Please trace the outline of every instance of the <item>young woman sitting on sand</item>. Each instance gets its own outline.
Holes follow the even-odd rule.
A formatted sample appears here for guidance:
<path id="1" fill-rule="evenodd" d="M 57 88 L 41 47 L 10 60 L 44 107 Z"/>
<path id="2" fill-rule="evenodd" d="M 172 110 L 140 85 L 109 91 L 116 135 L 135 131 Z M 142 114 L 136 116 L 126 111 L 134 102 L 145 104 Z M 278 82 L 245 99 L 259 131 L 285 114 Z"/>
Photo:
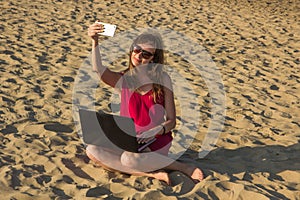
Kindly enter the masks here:
<path id="1" fill-rule="evenodd" d="M 120 115 L 133 118 L 136 127 L 138 143 L 148 142 L 155 137 L 157 139 L 144 151 L 152 153 L 134 153 L 125 151 L 119 152 L 93 145 L 88 145 L 86 151 L 89 158 L 106 169 L 134 175 L 152 177 L 166 182 L 170 184 L 169 174 L 163 170 L 173 170 L 180 171 L 190 177 L 195 182 L 200 182 L 203 178 L 203 173 L 199 168 L 174 160 L 168 157 L 168 153 L 172 142 L 172 135 L 171 130 L 175 127 L 176 119 L 175 107 L 171 79 L 167 73 L 162 71 L 162 66 L 164 63 L 163 43 L 160 35 L 156 33 L 144 33 L 140 35 L 134 40 L 130 49 L 129 64 L 128 69 L 121 73 L 112 71 L 102 65 L 100 51 L 98 45 L 98 33 L 103 32 L 103 26 L 97 23 L 93 23 L 88 30 L 88 34 L 92 40 L 92 58 L 93 68 L 99 76 L 102 81 L 112 87 L 121 89 L 121 96 Z M 136 88 L 134 82 L 143 83 Z"/>

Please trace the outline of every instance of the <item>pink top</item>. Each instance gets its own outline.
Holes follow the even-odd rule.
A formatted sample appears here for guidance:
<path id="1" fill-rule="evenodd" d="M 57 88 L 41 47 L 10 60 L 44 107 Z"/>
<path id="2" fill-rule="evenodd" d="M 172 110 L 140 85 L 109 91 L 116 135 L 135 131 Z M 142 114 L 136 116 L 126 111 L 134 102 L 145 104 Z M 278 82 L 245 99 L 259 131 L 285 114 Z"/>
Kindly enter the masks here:
<path id="1" fill-rule="evenodd" d="M 131 90 L 124 86 L 124 84 L 121 92 L 121 96 L 120 115 L 133 118 L 137 134 L 139 134 L 143 131 L 150 129 L 164 122 L 164 116 L 165 112 L 164 105 L 164 101 L 163 97 L 158 99 L 156 104 L 154 101 L 153 96 L 153 90 L 151 90 L 146 93 L 142 95 L 139 93 Z M 168 154 L 169 148 L 170 148 L 172 139 L 173 139 L 171 131 L 162 135 L 156 135 L 157 140 L 148 147 L 153 151 L 156 151 L 163 154 Z"/>

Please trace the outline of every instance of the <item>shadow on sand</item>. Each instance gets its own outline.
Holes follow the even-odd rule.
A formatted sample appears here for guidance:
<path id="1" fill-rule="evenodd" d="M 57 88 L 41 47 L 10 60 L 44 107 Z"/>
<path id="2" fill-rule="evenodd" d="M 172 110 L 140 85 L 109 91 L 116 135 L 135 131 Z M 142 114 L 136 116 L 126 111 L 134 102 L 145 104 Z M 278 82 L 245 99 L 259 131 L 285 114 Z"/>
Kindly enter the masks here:
<path id="1" fill-rule="evenodd" d="M 251 147 L 246 146 L 235 149 L 218 148 L 210 152 L 206 157 L 201 159 L 197 158 L 198 152 L 189 150 L 177 160 L 187 163 L 191 163 L 202 169 L 206 177 L 210 176 L 214 177 L 216 172 L 217 173 L 228 176 L 230 182 L 234 182 L 237 180 L 252 182 L 253 179 L 252 174 L 259 173 L 266 173 L 269 181 L 286 181 L 278 173 L 288 170 L 293 171 L 300 171 L 300 139 L 297 143 L 289 146 L 275 145 L 270 145 Z M 268 197 L 272 199 L 275 198 L 288 199 L 286 196 L 274 190 L 267 189 L 264 185 L 256 184 L 256 186 L 270 194 Z M 181 192 L 187 193 L 193 189 L 193 187 L 186 187 L 187 190 Z M 244 173 L 242 178 L 234 176 L 240 173 Z M 199 196 L 203 196 L 200 192 Z"/>

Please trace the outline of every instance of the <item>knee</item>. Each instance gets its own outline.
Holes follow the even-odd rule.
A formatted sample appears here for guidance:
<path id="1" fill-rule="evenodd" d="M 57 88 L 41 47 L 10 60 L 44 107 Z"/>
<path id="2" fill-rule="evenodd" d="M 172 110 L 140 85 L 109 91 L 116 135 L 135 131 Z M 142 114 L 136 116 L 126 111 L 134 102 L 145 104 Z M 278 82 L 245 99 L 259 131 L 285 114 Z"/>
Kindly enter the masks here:
<path id="1" fill-rule="evenodd" d="M 122 164 L 123 165 L 130 168 L 135 168 L 135 169 L 139 167 L 140 159 L 138 154 L 129 152 L 125 152 L 121 155 L 120 160 Z"/>

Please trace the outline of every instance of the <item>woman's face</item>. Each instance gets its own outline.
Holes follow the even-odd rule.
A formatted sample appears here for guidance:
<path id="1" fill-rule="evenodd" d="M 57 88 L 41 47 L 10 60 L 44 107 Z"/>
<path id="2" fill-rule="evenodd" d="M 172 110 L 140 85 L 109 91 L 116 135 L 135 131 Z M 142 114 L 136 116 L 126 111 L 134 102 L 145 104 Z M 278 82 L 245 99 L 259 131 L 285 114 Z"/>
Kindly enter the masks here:
<path id="1" fill-rule="evenodd" d="M 133 65 L 134 66 L 136 67 L 137 66 L 146 64 L 151 63 L 154 57 L 155 52 L 155 48 L 153 44 L 149 43 L 145 43 L 143 44 L 138 44 L 134 45 L 133 50 L 131 54 L 131 61 Z"/>

